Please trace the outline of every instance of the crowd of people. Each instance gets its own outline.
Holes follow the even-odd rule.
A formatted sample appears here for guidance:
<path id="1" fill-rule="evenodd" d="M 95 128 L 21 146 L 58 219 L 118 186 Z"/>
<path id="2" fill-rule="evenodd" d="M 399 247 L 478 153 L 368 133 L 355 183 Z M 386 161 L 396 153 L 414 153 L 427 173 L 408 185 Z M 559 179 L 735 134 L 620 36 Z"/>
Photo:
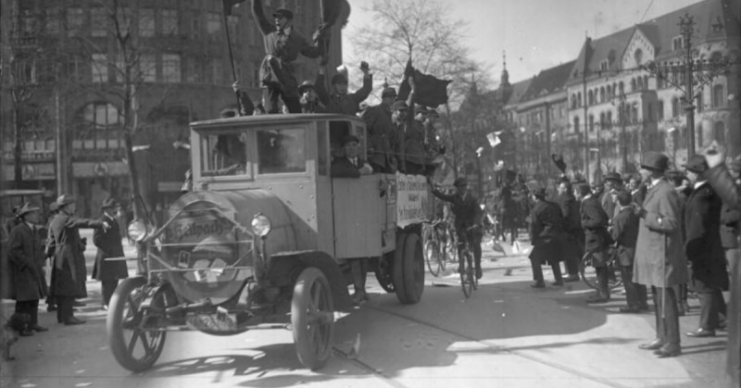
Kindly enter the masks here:
<path id="1" fill-rule="evenodd" d="M 564 175 L 560 177 L 555 198 L 549 198 L 545 188 L 534 182 L 527 183 L 532 205 L 528 221 L 533 249 L 529 256 L 532 263 L 534 288 L 546 287 L 541 267 L 547 263 L 553 270 L 553 286 L 561 286 L 566 282 L 579 280 L 579 260 L 590 251 L 599 289 L 586 300 L 591 304 L 607 303 L 610 299 L 608 263 L 612 260 L 619 268 L 624 285 L 627 304 L 619 309 L 623 313 L 638 313 L 649 311 L 649 290 L 651 295 L 656 322 L 656 338 L 639 348 L 652 351 L 660 358 L 675 357 L 681 354 L 681 340 L 678 317 L 689 310 L 688 295 L 692 293 L 699 299 L 700 311 L 697 329 L 687 332 L 685 336 L 698 338 L 715 337 L 718 330 L 729 330 L 729 371 L 738 385 L 740 349 L 739 288 L 741 278 L 739 271 L 739 238 L 741 214 L 739 191 L 741 184 L 741 159 L 737 158 L 726 167 L 721 156 L 711 146 L 705 155 L 694 155 L 683 167 L 683 171 L 669 170 L 669 158 L 662 153 L 650 152 L 643 155 L 639 173 L 622 176 L 614 171 L 605 175 L 603 186 L 591 186 L 582 180 L 571 180 Z M 568 277 L 562 277 L 560 262 L 564 262 Z M 731 299 L 727 304 L 722 292 L 730 290 Z"/>
<path id="2" fill-rule="evenodd" d="M 93 243 L 97 249 L 97 254 L 92 272 L 92 278 L 101 282 L 101 309 L 106 310 L 120 279 L 128 278 L 128 269 L 125 261 L 110 261 L 105 259 L 123 257 L 124 253 L 117 219 L 120 215 L 120 204 L 111 197 L 103 202 L 101 210 L 103 214 L 100 219 L 84 219 L 76 216 L 77 204 L 75 198 L 63 195 L 50 205 L 50 220 L 46 226 L 40 224 L 39 214 L 41 210 L 28 202 L 16 207 L 8 241 L 8 251 L 4 259 L 2 281 L 4 297 L 16 301 L 14 314 L 26 322 L 22 327 L 14 327 L 20 336 L 32 336 L 36 332 L 44 332 L 50 329 L 39 324 L 38 314 L 40 301 L 46 297 L 47 312 L 56 312 L 57 322 L 66 326 L 82 324 L 86 322 L 74 316 L 75 308 L 86 305 L 76 300 L 88 297 L 87 284 L 88 273 L 84 253 L 88 242 L 80 236 L 79 229 L 86 228 L 94 229 Z M 49 259 L 51 272 L 47 277 L 45 265 Z M 46 231 L 45 239 L 42 231 Z"/>

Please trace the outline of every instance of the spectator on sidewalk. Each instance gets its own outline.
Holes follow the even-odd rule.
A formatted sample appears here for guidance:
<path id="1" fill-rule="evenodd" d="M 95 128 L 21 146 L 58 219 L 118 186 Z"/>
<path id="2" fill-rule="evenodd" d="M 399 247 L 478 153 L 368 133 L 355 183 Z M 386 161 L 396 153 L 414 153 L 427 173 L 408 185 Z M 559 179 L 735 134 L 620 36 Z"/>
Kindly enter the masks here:
<path id="1" fill-rule="evenodd" d="M 103 202 L 102 207 L 103 215 L 100 220 L 111 225 L 111 229 L 95 229 L 93 236 L 93 241 L 98 250 L 92 275 L 94 279 L 101 281 L 102 304 L 104 309 L 108 309 L 109 302 L 118 284 L 119 279 L 124 279 L 128 277 L 128 270 L 126 261 L 108 261 L 107 258 L 120 258 L 124 256 L 124 252 L 116 219 L 120 211 L 119 203 L 114 198 L 108 198 Z"/>
<path id="2" fill-rule="evenodd" d="M 557 191 L 558 195 L 556 201 L 560 208 L 564 222 L 564 227 L 567 237 L 563 252 L 564 259 L 568 275 L 564 280 L 566 282 L 574 282 L 579 280 L 579 264 L 584 252 L 584 233 L 582 229 L 581 224 L 579 205 L 574 197 L 572 185 L 567 179 L 562 179 L 557 186 Z"/>
<path id="3" fill-rule="evenodd" d="M 621 307 L 619 311 L 623 313 L 637 313 L 648 310 L 647 297 L 647 291 L 644 285 L 633 283 L 633 268 L 635 256 L 635 251 L 640 221 L 637 215 L 635 215 L 631 206 L 632 198 L 630 192 L 624 190 L 617 194 L 617 213 L 613 220 L 612 237 L 617 245 L 617 259 L 620 265 L 621 275 L 624 284 L 626 295 L 627 306 Z"/>
<path id="4" fill-rule="evenodd" d="M 57 321 L 66 325 L 76 325 L 85 323 L 85 321 L 77 319 L 73 314 L 74 299 L 87 297 L 86 281 L 87 273 L 84 251 L 85 246 L 79 235 L 79 228 L 103 228 L 107 230 L 111 225 L 106 222 L 90 219 L 79 218 L 74 215 L 77 209 L 75 199 L 69 196 L 63 195 L 56 200 L 60 210 L 51 223 L 51 231 L 54 235 L 56 248 L 52 278 L 55 280 L 52 286 L 53 292 L 57 300 Z"/>
<path id="5" fill-rule="evenodd" d="M 545 199 L 546 190 L 534 181 L 528 184 L 529 193 L 534 205 L 529 216 L 530 222 L 529 232 L 533 248 L 529 256 L 535 282 L 531 287 L 536 288 L 544 288 L 545 284 L 542 270 L 542 266 L 547 263 L 551 266 L 554 277 L 553 286 L 563 286 L 563 281 L 560 266 L 562 259 L 562 252 L 566 237 L 566 233 L 563 227 L 563 219 L 559 206 Z"/>
<path id="6" fill-rule="evenodd" d="M 33 331 L 40 332 L 49 330 L 38 324 L 38 308 L 39 300 L 47 294 L 47 286 L 44 278 L 43 269 L 44 256 L 43 247 L 37 230 L 38 214 L 39 208 L 33 207 L 27 202 L 16 213 L 19 223 L 11 230 L 8 243 L 9 247 L 8 257 L 9 265 L 9 276 L 6 280 L 10 282 L 11 288 L 11 293 L 10 297 L 16 301 L 15 308 L 15 313 L 28 315 L 30 319 L 27 328 L 19 333 L 22 337 L 33 335 Z"/>
<path id="7" fill-rule="evenodd" d="M 636 258 L 634 266 L 634 282 L 651 287 L 655 305 L 656 337 L 652 342 L 640 345 L 641 349 L 652 350 L 661 358 L 679 356 L 681 352 L 677 295 L 673 287 L 687 282 L 687 266 L 684 250 L 684 242 L 682 230 L 682 217 L 680 199 L 674 187 L 663 177 L 670 161 L 666 155 L 656 152 L 648 152 L 643 158 L 640 173 L 649 187 L 643 205 L 632 204 L 633 210 L 640 218 L 638 241 L 636 247 Z"/>

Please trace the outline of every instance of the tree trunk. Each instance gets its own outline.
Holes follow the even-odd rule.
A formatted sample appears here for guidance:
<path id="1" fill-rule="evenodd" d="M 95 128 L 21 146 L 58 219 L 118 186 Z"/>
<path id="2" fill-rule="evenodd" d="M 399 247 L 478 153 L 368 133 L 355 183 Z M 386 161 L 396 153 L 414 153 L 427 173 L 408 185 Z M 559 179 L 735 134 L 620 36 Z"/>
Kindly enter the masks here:
<path id="1" fill-rule="evenodd" d="M 455 137 L 452 126 L 451 119 L 451 111 L 450 106 L 448 102 L 445 103 L 446 113 L 447 117 L 445 122 L 449 133 L 451 145 L 452 164 L 454 177 L 456 180 L 458 177 L 457 158 Z"/>
<path id="2" fill-rule="evenodd" d="M 16 189 L 22 189 L 24 185 L 22 173 L 22 149 L 21 128 L 22 126 L 20 114 L 20 109 L 17 102 L 14 101 L 13 114 L 14 149 L 14 184 Z"/>

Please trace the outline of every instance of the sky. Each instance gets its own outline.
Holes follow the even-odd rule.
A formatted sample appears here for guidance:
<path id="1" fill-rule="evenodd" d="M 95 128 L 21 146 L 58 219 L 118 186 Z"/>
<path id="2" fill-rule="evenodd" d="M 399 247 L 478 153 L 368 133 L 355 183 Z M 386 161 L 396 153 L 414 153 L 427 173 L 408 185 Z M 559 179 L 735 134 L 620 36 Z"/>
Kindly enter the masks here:
<path id="1" fill-rule="evenodd" d="M 506 61 L 511 83 L 534 77 L 542 70 L 576 59 L 586 36 L 597 38 L 701 1 L 697 0 L 428 0 L 438 2 L 450 8 L 452 20 L 468 21 L 466 45 L 471 51 L 473 58 L 488 65 L 493 79 L 498 83 L 502 68 L 502 53 L 506 51 Z M 373 16 L 366 10 L 372 4 L 372 0 L 348 0 L 352 9 L 348 25 L 343 31 L 343 47 L 345 59 L 352 58 L 353 48 L 348 36 L 356 29 L 370 22 Z"/>

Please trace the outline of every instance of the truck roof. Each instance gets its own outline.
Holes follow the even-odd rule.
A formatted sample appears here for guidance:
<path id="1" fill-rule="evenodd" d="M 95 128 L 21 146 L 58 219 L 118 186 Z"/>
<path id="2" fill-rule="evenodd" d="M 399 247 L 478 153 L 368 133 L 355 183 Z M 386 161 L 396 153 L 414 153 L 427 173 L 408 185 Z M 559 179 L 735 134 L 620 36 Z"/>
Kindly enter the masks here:
<path id="1" fill-rule="evenodd" d="M 7 190 L 0 190 L 0 197 L 28 196 L 37 195 L 43 195 L 50 196 L 50 192 L 42 190 L 32 190 L 12 189 Z"/>
<path id="2" fill-rule="evenodd" d="M 341 114 L 332 114 L 302 113 L 300 114 L 267 114 L 251 116 L 242 116 L 227 118 L 219 118 L 215 119 L 198 121 L 190 123 L 191 128 L 196 129 L 207 127 L 213 127 L 232 126 L 237 123 L 247 123 L 251 125 L 258 124 L 264 124 L 268 125 L 301 121 L 338 120 L 344 120 L 355 121 L 359 123 L 365 123 L 360 117 Z"/>

